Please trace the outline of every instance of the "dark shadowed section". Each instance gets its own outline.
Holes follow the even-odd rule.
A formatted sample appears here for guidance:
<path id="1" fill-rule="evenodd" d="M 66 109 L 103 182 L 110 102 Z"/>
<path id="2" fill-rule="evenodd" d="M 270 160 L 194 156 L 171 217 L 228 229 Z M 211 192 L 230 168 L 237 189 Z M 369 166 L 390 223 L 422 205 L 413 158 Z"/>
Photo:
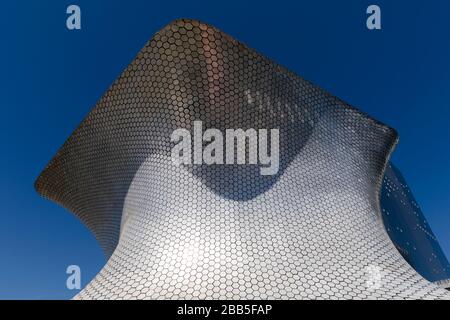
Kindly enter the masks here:
<path id="1" fill-rule="evenodd" d="M 384 177 L 381 195 L 381 203 L 383 220 L 389 235 L 399 251 L 406 260 L 424 277 L 430 281 L 436 282 L 437 281 L 442 282 L 443 286 L 450 287 L 450 265 L 437 240 L 427 221 L 400 171 L 393 164 L 389 164 Z"/>

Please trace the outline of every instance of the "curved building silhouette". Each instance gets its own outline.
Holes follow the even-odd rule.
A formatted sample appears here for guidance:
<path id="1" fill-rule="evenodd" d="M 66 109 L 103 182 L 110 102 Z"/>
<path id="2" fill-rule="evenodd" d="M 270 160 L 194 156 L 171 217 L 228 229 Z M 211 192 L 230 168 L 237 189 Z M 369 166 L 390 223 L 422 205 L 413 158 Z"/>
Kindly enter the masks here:
<path id="1" fill-rule="evenodd" d="M 425 278 L 444 287 L 450 287 L 450 265 L 441 248 L 436 238 L 400 171 L 390 162 L 387 168 L 384 176 L 380 200 L 384 224 L 390 237 L 399 251 L 408 263 Z"/>
<path id="2" fill-rule="evenodd" d="M 107 264 L 76 298 L 85 299 L 292 299 L 450 298 L 450 293 L 424 278 L 412 268 L 396 248 L 385 229 L 379 201 L 384 172 L 397 139 L 396 131 L 371 118 L 212 27 L 197 21 L 177 20 L 158 32 L 145 46 L 60 149 L 36 181 L 37 192 L 72 211 L 95 235 L 108 258 Z M 204 129 L 214 128 L 222 132 L 232 128 L 263 130 L 275 128 L 279 130 L 279 169 L 275 175 L 260 175 L 260 165 L 216 164 L 174 164 L 171 155 L 174 145 L 170 135 L 179 128 L 193 132 L 193 121 L 202 121 Z"/>

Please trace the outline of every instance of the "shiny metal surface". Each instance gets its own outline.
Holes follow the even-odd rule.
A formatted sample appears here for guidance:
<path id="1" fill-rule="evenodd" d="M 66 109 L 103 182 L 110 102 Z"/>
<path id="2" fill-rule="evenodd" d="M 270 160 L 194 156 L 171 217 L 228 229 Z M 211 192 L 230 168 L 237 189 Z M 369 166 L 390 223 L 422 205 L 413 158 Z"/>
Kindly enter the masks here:
<path id="1" fill-rule="evenodd" d="M 158 32 L 105 94 L 48 165 L 36 182 L 38 192 L 74 212 L 94 233 L 110 260 L 96 277 L 76 298 L 83 299 L 154 299 L 227 298 L 231 299 L 374 298 L 448 298 L 450 294 L 421 277 L 400 255 L 389 238 L 380 219 L 379 192 L 385 166 L 397 140 L 395 132 L 210 26 L 192 20 L 177 20 Z M 178 128 L 192 129 L 194 120 L 201 120 L 206 128 L 280 128 L 280 170 L 276 176 L 261 176 L 257 166 L 219 165 L 175 166 L 171 161 L 171 133 Z"/>
<path id="2" fill-rule="evenodd" d="M 449 287 L 450 277 L 450 265 L 440 246 L 438 241 L 401 173 L 391 162 L 386 169 L 385 175 L 383 181 L 380 200 L 382 212 L 383 221 L 388 234 L 406 261 L 427 280 L 441 284 L 445 287 Z"/>

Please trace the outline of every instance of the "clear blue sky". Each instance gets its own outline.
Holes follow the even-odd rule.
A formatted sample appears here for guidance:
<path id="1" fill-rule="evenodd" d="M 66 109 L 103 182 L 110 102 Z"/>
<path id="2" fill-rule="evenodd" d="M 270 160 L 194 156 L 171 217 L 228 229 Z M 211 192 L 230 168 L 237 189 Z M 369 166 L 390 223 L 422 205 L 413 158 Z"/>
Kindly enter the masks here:
<path id="1" fill-rule="evenodd" d="M 95 239 L 77 219 L 63 208 L 39 197 L 33 188 L 34 180 L 58 149 L 113 81 L 130 62 L 151 36 L 171 20 L 182 17 L 199 19 L 215 26 L 383 122 L 397 129 L 400 135 L 400 143 L 392 158 L 403 173 L 446 254 L 450 256 L 450 65 L 450 1 L 371 1 L 359 0 L 337 1 L 312 0 L 306 1 L 226 1 L 169 1 L 55 0 L 29 1 L 9 0 L 2 2 L 0 13 L 0 106 L 1 110 L 0 205 L 0 298 L 71 298 L 76 292 L 65 289 L 66 267 L 73 263 L 81 266 L 83 287 L 106 262 Z M 382 10 L 382 31 L 368 31 L 365 26 L 365 10 L 369 4 L 378 4 Z M 66 9 L 69 4 L 78 4 L 82 11 L 82 31 L 68 31 L 65 26 Z"/>

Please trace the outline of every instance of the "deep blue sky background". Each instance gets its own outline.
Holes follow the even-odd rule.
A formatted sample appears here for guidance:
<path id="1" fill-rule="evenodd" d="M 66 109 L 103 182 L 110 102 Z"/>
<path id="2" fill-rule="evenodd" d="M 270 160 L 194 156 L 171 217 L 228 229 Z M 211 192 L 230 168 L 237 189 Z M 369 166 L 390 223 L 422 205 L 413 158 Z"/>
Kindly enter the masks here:
<path id="1" fill-rule="evenodd" d="M 450 1 L 374 1 L 358 0 L 336 1 L 239 1 L 169 1 L 55 0 L 29 1 L 7 0 L 0 5 L 0 106 L 1 110 L 0 207 L 0 298 L 46 299 L 50 298 L 67 299 L 77 292 L 67 290 L 65 269 L 70 263 L 81 266 L 83 287 L 106 262 L 95 239 L 77 219 L 63 208 L 39 197 L 33 188 L 34 180 L 63 143 L 114 80 L 155 32 L 174 19 L 183 17 L 199 19 L 215 26 L 381 121 L 397 129 L 400 135 L 400 143 L 392 158 L 403 173 L 446 254 L 450 258 L 450 64 Z M 382 10 L 382 31 L 370 31 L 365 28 L 366 9 L 369 4 L 379 4 Z M 82 31 L 68 31 L 65 26 L 66 9 L 69 4 L 79 4 L 82 11 Z"/>

